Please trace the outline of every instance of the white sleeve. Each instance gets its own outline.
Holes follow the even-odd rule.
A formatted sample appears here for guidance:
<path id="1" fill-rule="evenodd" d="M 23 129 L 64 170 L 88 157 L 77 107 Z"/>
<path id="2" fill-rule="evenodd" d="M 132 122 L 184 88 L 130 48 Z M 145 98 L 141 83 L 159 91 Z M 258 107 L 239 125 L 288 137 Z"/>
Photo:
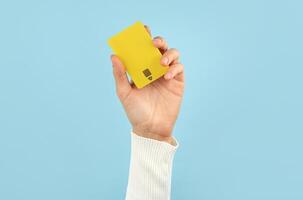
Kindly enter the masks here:
<path id="1" fill-rule="evenodd" d="M 170 200 L 171 183 L 171 179 L 173 158 L 178 145 L 174 146 L 167 143 L 147 138 L 141 137 L 131 132 L 131 157 L 129 173 L 128 188 L 127 186 L 126 200 Z"/>

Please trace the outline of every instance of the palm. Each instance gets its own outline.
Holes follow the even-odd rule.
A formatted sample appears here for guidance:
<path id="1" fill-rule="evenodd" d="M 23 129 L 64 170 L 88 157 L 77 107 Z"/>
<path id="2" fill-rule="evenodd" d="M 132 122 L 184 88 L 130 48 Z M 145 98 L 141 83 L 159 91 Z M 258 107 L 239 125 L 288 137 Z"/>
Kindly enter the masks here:
<path id="1" fill-rule="evenodd" d="M 182 99 L 184 87 L 183 74 L 175 79 L 168 81 L 163 78 L 160 79 L 147 86 L 142 89 L 133 88 L 125 98 L 121 99 L 123 105 L 125 109 L 129 119 L 132 124 L 134 129 L 140 130 L 151 133 L 156 134 L 160 136 L 169 136 L 172 130 L 178 114 Z"/>

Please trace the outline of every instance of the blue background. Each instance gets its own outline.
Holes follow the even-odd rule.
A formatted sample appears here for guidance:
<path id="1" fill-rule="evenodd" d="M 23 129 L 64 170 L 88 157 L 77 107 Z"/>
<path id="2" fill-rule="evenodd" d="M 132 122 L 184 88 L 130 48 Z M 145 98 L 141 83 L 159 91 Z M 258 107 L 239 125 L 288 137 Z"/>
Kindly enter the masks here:
<path id="1" fill-rule="evenodd" d="M 183 106 L 174 132 L 181 145 L 176 155 L 174 166 L 172 199 L 179 200 L 185 199 L 234 200 L 303 199 L 303 104 L 302 86 L 303 22 L 302 1 L 189 1 L 111 1 L 64 1 L 54 0 L 50 1 L 0 1 L 0 200 L 18 199 L 43 200 L 123 199 L 127 184 L 130 147 L 130 126 L 121 105 L 115 95 L 111 64 L 109 58 L 111 51 L 105 42 L 109 37 L 139 19 L 150 26 L 154 35 L 163 35 L 172 46 L 180 49 L 186 70 L 187 85 Z"/>

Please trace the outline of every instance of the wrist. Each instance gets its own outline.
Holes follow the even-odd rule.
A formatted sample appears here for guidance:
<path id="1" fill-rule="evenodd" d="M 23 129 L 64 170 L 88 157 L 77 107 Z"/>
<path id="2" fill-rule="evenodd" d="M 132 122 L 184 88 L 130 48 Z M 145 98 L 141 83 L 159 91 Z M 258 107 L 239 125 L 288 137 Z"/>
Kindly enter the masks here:
<path id="1" fill-rule="evenodd" d="M 166 135 L 161 135 L 153 133 L 140 130 L 139 130 L 135 128 L 133 128 L 133 133 L 135 133 L 137 135 L 142 137 L 156 140 L 168 143 L 174 146 L 176 146 L 176 142 L 174 138 L 169 133 L 166 137 Z"/>

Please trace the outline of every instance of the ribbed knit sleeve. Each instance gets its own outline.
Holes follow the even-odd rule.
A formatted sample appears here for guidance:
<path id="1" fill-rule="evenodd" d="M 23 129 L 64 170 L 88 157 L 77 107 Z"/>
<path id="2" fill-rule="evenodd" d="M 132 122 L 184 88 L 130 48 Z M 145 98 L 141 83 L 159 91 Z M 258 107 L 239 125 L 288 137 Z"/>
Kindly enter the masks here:
<path id="1" fill-rule="evenodd" d="M 131 157 L 129 173 L 128 188 L 127 186 L 126 200 L 170 200 L 171 182 L 172 170 L 173 158 L 178 145 L 173 146 L 168 143 L 146 138 L 137 135 L 131 132 Z"/>

